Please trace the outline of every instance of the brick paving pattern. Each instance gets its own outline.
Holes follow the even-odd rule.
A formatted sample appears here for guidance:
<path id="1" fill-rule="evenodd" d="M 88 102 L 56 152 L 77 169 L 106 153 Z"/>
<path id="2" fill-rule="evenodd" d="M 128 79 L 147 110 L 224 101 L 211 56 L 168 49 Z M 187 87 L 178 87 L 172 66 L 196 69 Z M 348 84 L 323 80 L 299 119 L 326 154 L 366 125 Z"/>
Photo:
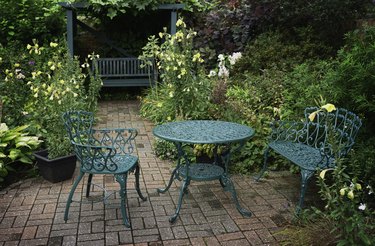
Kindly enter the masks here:
<path id="1" fill-rule="evenodd" d="M 74 196 L 75 200 L 80 200 L 84 203 L 72 203 L 67 224 L 63 219 L 66 199 L 72 185 L 73 180 L 53 184 L 38 177 L 20 182 L 0 191 L 0 246 L 11 245 L 136 245 L 278 245 L 283 238 L 276 233 L 291 220 L 298 196 L 299 184 L 299 176 L 284 172 L 271 172 L 268 179 L 256 183 L 251 176 L 232 175 L 241 204 L 252 212 L 253 216 L 249 218 L 244 217 L 237 211 L 229 193 L 224 191 L 218 181 L 202 182 L 192 182 L 189 188 L 189 192 L 184 198 L 180 216 L 174 224 L 170 224 L 168 219 L 174 213 L 179 191 L 180 182 L 175 181 L 169 191 L 164 194 L 158 194 L 155 189 L 164 187 L 170 176 L 173 164 L 159 159 L 154 154 L 152 148 L 154 137 L 152 133 L 153 125 L 140 117 L 137 101 L 110 101 L 100 103 L 98 128 L 109 127 L 136 127 L 139 131 L 136 144 L 141 166 L 141 190 L 148 200 L 144 202 L 139 199 L 134 187 L 134 175 L 129 175 L 128 186 L 128 207 L 132 228 L 127 228 L 122 224 L 118 193 L 111 195 L 107 203 L 92 202 L 104 192 L 94 185 L 90 200 L 82 196 L 87 178 L 79 185 Z M 112 176 L 97 175 L 93 177 L 94 182 L 112 191 L 118 191 L 118 186 Z"/>

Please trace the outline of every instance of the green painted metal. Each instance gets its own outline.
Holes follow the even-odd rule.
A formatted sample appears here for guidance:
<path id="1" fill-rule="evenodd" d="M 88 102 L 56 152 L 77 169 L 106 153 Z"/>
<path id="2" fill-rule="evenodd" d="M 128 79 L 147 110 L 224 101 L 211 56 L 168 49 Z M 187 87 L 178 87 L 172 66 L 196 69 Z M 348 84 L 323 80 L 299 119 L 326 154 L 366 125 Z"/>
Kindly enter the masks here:
<path id="1" fill-rule="evenodd" d="M 144 201 L 147 199 L 141 193 L 139 185 L 139 178 L 140 170 L 138 157 L 133 154 L 135 147 L 135 139 L 138 133 L 136 129 L 132 128 L 102 129 L 92 129 L 94 118 L 92 112 L 76 111 L 70 111 L 63 114 L 64 123 L 75 152 L 80 163 L 80 171 L 79 175 L 75 181 L 68 197 L 64 216 L 64 220 L 68 221 L 68 215 L 74 192 L 85 174 L 89 174 L 88 183 L 86 191 L 86 198 L 90 193 L 90 187 L 92 184 L 92 176 L 98 174 L 113 174 L 116 180 L 120 185 L 121 212 L 123 217 L 123 222 L 125 226 L 130 227 L 130 224 L 126 210 L 126 205 L 127 193 L 126 184 L 128 173 L 135 171 L 136 180 L 135 185 L 138 195 Z M 109 197 L 105 196 L 104 200 Z"/>
<path id="2" fill-rule="evenodd" d="M 340 108 L 330 113 L 320 111 L 312 122 L 308 118 L 311 113 L 319 109 L 315 107 L 309 107 L 304 110 L 305 122 L 290 122 L 282 121 L 274 122 L 272 126 L 272 131 L 268 145 L 264 153 L 264 163 L 260 174 L 256 177 L 256 181 L 260 179 L 268 168 L 268 156 L 271 149 L 301 168 L 301 185 L 299 202 L 296 209 L 297 213 L 301 210 L 309 180 L 317 169 L 318 170 L 329 168 L 334 168 L 336 164 L 336 159 L 346 156 L 354 144 L 358 132 L 362 124 L 360 118 L 353 113 L 345 109 Z M 336 142 L 337 148 L 336 153 L 328 139 L 332 133 Z"/>
<path id="3" fill-rule="evenodd" d="M 147 65 L 142 61 L 137 58 L 101 58 L 94 60 L 95 63 L 93 67 L 97 68 L 99 76 L 100 76 L 103 82 L 103 87 L 111 87 L 134 86 L 149 86 L 153 84 L 156 79 L 157 75 L 154 70 L 152 66 Z"/>
<path id="4" fill-rule="evenodd" d="M 187 190 L 189 185 L 192 180 L 199 181 L 219 180 L 224 189 L 230 192 L 237 209 L 243 216 L 251 216 L 251 212 L 244 208 L 240 205 L 234 185 L 228 173 L 228 169 L 230 162 L 231 153 L 239 150 L 243 147 L 244 143 L 250 139 L 255 133 L 253 129 L 249 127 L 235 123 L 220 121 L 198 120 L 189 121 L 173 122 L 157 126 L 153 130 L 153 134 L 157 137 L 174 143 L 178 151 L 178 158 L 176 167 L 172 172 L 171 176 L 168 183 L 165 188 L 157 189 L 158 193 L 164 193 L 169 190 L 174 180 L 182 180 L 179 197 L 175 213 L 168 219 L 172 224 L 177 218 L 181 208 L 183 197 Z M 190 146 L 193 144 L 214 144 L 214 163 L 191 163 L 186 153 L 186 146 Z M 224 149 L 222 153 L 218 155 L 218 146 Z M 222 168 L 219 164 L 219 157 L 225 165 Z M 233 143 L 238 147 L 232 148 Z"/>

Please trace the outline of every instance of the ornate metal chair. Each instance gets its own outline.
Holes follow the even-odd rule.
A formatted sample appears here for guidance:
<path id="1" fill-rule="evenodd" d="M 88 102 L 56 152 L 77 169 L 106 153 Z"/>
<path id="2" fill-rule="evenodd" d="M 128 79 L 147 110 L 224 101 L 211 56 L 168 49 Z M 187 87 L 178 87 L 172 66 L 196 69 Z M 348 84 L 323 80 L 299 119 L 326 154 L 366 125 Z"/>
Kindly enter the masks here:
<path id="1" fill-rule="evenodd" d="M 297 209 L 297 214 L 302 209 L 305 194 L 309 180 L 316 170 L 336 167 L 336 159 L 346 156 L 353 145 L 358 132 L 362 124 L 360 118 L 353 113 L 341 108 L 329 113 L 322 111 L 318 112 L 312 122 L 308 117 L 311 113 L 315 112 L 319 109 L 315 107 L 309 107 L 304 110 L 305 122 L 286 122 L 284 121 L 274 122 L 272 126 L 272 131 L 268 145 L 264 153 L 264 164 L 260 174 L 256 178 L 257 182 L 268 168 L 267 162 L 270 149 L 281 155 L 296 165 L 300 167 L 301 173 L 301 182 L 300 197 Z"/>
<path id="2" fill-rule="evenodd" d="M 124 225 L 130 228 L 130 224 L 126 210 L 127 188 L 127 178 L 129 172 L 135 171 L 135 188 L 140 198 L 144 201 L 147 199 L 141 193 L 139 185 L 139 178 L 140 170 L 138 157 L 132 154 L 134 150 L 135 138 L 138 134 L 137 130 L 133 128 L 111 129 L 106 129 L 96 130 L 92 128 L 94 118 L 92 112 L 76 111 L 70 111 L 63 114 L 64 123 L 75 152 L 80 163 L 80 171 L 69 194 L 64 215 L 64 220 L 67 221 L 70 206 L 72 202 L 73 195 L 79 183 L 85 174 L 89 174 L 86 192 L 86 197 L 89 197 L 92 178 L 94 174 L 113 174 L 120 186 L 121 210 Z"/>

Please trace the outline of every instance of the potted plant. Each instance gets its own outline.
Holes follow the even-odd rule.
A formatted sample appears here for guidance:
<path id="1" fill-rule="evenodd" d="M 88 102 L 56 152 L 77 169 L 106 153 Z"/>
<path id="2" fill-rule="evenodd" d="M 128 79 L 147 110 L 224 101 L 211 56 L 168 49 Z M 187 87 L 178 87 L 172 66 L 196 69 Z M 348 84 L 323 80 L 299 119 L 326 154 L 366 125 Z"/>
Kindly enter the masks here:
<path id="1" fill-rule="evenodd" d="M 31 98 L 27 106 L 27 113 L 31 121 L 38 129 L 44 140 L 45 145 L 45 150 L 34 153 L 40 173 L 44 178 L 52 182 L 59 182 L 71 178 L 74 172 L 76 164 L 76 159 L 61 117 L 64 112 L 74 109 L 80 109 L 90 111 L 96 111 L 98 93 L 101 87 L 101 81 L 98 76 L 88 76 L 81 70 L 85 69 L 91 74 L 87 60 L 81 67 L 77 58 L 72 58 L 68 53 L 66 47 L 62 47 L 57 43 L 51 42 L 49 46 L 40 47 L 34 39 L 33 45 L 28 45 L 27 48 L 35 63 L 35 69 L 31 73 L 31 77 L 28 83 L 31 93 Z M 90 56 L 92 60 L 95 56 Z"/>

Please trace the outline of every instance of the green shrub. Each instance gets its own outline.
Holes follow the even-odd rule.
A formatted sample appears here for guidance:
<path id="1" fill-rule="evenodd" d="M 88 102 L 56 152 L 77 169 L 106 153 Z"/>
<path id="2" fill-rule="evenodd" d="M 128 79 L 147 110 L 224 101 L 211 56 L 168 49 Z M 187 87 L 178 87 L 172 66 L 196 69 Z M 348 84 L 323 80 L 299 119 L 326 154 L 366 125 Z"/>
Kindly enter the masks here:
<path id="1" fill-rule="evenodd" d="M 24 0 L 20 1 L 8 0 L 2 0 L 0 7 L 0 44 L 7 45 L 13 42 L 21 42 L 21 45 L 29 43 L 33 38 L 38 37 L 38 39 L 42 41 L 54 38 L 63 34 L 65 30 L 64 13 L 63 9 L 57 4 L 60 0 Z"/>
<path id="2" fill-rule="evenodd" d="M 357 30 L 348 34 L 346 38 L 346 45 L 339 51 L 337 61 L 337 67 L 330 76 L 329 78 L 332 82 L 334 90 L 337 91 L 338 97 L 338 104 L 350 109 L 360 115 L 364 121 L 366 131 L 362 131 L 375 137 L 375 98 L 374 94 L 375 88 L 375 82 L 374 78 L 375 74 L 375 27 L 364 27 L 366 28 Z"/>
<path id="3" fill-rule="evenodd" d="M 177 160 L 178 156 L 178 154 L 176 146 L 171 142 L 165 141 L 166 140 L 157 139 L 154 143 L 154 151 L 156 155 L 157 156 L 162 159 L 165 160 Z"/>
<path id="4" fill-rule="evenodd" d="M 293 36 L 293 37 L 289 34 L 278 31 L 265 32 L 256 37 L 253 41 L 249 42 L 246 47 L 241 59 L 235 64 L 233 71 L 234 75 L 241 78 L 246 73 L 261 74 L 263 69 L 271 69 L 273 68 L 285 71 L 291 70 L 296 64 L 300 64 L 307 59 L 323 56 L 327 56 L 330 52 L 329 48 L 325 46 L 317 41 L 313 41 L 313 38 L 310 33 L 310 28 L 299 28 Z"/>
<path id="5" fill-rule="evenodd" d="M 229 87 L 226 94 L 227 98 L 226 102 L 222 107 L 223 109 L 220 118 L 225 120 L 239 122 L 250 126 L 255 130 L 256 134 L 251 140 L 246 143 L 239 156 L 234 159 L 239 164 L 234 167 L 237 172 L 246 173 L 256 170 L 261 166 L 263 159 L 263 152 L 267 143 L 267 139 L 271 131 L 270 122 L 280 117 L 280 107 L 282 103 L 282 98 L 281 94 L 283 90 L 282 82 L 281 78 L 283 73 L 276 70 L 266 70 L 262 75 L 258 76 L 247 75 L 246 80 L 242 84 Z"/>
<path id="6" fill-rule="evenodd" d="M 283 94 L 282 92 L 283 100 L 282 113 L 283 117 L 287 118 L 289 117 L 293 119 L 300 118 L 303 114 L 303 110 L 307 107 L 317 105 L 316 98 L 321 97 L 325 99 L 328 99 L 333 102 L 337 102 L 339 97 L 337 91 L 333 89 L 334 87 L 333 83 L 330 78 L 331 74 L 335 69 L 335 65 L 334 61 L 328 60 L 314 60 L 312 61 L 306 62 L 296 66 L 293 70 L 288 73 L 282 78 L 284 87 Z"/>

